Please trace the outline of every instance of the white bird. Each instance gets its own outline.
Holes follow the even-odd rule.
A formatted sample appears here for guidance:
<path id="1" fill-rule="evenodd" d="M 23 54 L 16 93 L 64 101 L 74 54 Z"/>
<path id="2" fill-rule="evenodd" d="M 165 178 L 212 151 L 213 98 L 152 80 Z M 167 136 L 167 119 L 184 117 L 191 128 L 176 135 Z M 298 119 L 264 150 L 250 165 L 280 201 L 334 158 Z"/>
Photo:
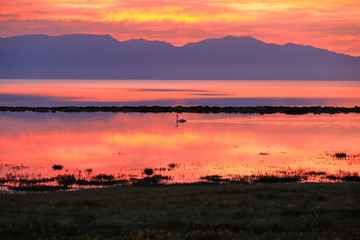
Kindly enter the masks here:
<path id="1" fill-rule="evenodd" d="M 184 119 L 178 119 L 178 115 L 176 115 L 176 122 L 178 127 L 178 123 L 184 123 L 187 121 Z"/>

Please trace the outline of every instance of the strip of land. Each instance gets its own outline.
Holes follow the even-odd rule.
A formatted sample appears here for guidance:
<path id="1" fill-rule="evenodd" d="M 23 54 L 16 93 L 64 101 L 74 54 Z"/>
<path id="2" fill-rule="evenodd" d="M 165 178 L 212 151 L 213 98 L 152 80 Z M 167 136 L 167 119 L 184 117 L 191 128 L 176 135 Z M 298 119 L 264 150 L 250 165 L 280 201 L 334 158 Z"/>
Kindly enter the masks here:
<path id="1" fill-rule="evenodd" d="M 270 114 L 279 113 L 295 115 L 306 114 L 319 114 L 326 113 L 324 114 L 356 113 L 360 113 L 360 107 L 357 106 L 353 107 L 325 107 L 317 106 L 297 107 L 275 106 L 240 107 L 193 106 L 119 106 L 97 107 L 95 106 L 75 107 L 20 107 L 0 106 L 0 112 L 23 112 L 27 111 L 43 113 L 68 112 L 139 112 L 166 113 L 170 112 L 181 113 L 229 113 L 252 114 Z"/>
<path id="2" fill-rule="evenodd" d="M 0 239 L 22 239 L 226 239 L 305 239 L 360 239 L 360 183 L 347 183 L 314 183 L 292 184 L 197 184 L 185 185 L 122 187 L 41 193 L 15 194 L 0 194 Z"/>

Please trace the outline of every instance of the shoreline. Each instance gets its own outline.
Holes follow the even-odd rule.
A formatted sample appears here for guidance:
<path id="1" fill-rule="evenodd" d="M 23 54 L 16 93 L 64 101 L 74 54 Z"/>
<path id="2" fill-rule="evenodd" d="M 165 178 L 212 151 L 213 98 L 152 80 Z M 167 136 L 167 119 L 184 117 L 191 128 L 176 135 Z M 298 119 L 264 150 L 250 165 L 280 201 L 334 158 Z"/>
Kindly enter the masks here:
<path id="1" fill-rule="evenodd" d="M 133 112 L 146 113 L 227 113 L 250 114 L 270 114 L 281 113 L 291 115 L 314 114 L 337 114 L 360 113 L 360 107 L 357 106 L 353 107 L 327 107 L 315 106 L 297 107 L 275 106 L 240 107 L 236 107 L 196 106 L 174 106 L 176 107 L 168 106 L 114 106 L 100 107 L 92 106 L 78 107 L 74 106 L 56 107 L 27 107 L 19 106 L 15 107 L 5 106 L 0 106 L 0 112 L 23 112 L 28 111 L 42 113 L 71 112 L 114 112 L 112 113 L 120 112 L 129 113 Z"/>

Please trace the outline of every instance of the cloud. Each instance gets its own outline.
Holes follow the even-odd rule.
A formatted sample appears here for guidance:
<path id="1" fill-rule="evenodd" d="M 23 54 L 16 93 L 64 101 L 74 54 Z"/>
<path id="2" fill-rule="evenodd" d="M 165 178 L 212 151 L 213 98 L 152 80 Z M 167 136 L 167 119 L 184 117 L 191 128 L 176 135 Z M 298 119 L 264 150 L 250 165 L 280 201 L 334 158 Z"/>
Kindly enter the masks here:
<path id="1" fill-rule="evenodd" d="M 250 0 L 246 1 L 230 0 L 196 0 L 186 1 L 164 0 L 40 0 L 26 1 L 22 0 L 10 1 L 0 0 L 0 7 L 2 11 L 0 18 L 0 36 L 9 36 L 22 34 L 37 33 L 56 35 L 71 33 L 87 33 L 110 34 L 120 40 L 126 40 L 132 38 L 143 38 L 151 40 L 164 40 L 176 45 L 180 45 L 208 38 L 222 37 L 226 35 L 233 35 L 237 36 L 250 35 L 262 40 L 281 44 L 291 42 L 315 46 L 354 55 L 360 55 L 359 47 L 360 25 L 360 19 L 358 13 L 360 9 L 360 4 L 358 0 L 341 1 L 337 0 L 303 0 L 291 1 L 269 0 Z"/>

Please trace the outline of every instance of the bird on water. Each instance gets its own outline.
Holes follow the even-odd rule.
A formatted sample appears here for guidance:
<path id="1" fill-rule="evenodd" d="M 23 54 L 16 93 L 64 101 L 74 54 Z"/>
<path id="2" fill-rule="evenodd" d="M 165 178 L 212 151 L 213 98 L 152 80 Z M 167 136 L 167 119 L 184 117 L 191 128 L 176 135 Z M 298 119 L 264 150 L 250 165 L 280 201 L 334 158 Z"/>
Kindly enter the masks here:
<path id="1" fill-rule="evenodd" d="M 187 121 L 184 119 L 178 119 L 178 115 L 176 115 L 176 127 L 178 127 L 178 123 L 184 123 Z"/>
<path id="2" fill-rule="evenodd" d="M 178 115 L 176 115 L 176 122 L 180 123 L 184 123 L 187 121 L 184 119 L 178 119 Z"/>

